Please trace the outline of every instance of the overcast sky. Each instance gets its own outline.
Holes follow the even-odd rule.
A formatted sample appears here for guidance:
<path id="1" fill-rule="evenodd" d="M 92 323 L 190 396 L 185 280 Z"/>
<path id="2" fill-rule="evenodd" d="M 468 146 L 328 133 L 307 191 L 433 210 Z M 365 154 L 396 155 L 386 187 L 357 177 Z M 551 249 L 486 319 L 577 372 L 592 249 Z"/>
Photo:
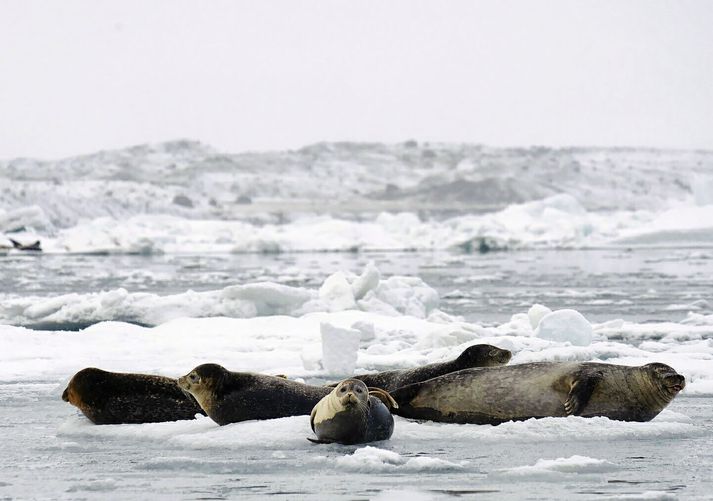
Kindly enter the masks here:
<path id="1" fill-rule="evenodd" d="M 713 148 L 713 1 L 420 1 L 178 1 L 68 1 L 0 0 L 0 159 L 18 156 L 60 157 L 135 144 L 181 138 L 198 139 L 225 151 L 292 148 L 323 140 L 401 141 L 407 139 L 475 142 L 496 145 L 633 145 L 688 148 Z"/>

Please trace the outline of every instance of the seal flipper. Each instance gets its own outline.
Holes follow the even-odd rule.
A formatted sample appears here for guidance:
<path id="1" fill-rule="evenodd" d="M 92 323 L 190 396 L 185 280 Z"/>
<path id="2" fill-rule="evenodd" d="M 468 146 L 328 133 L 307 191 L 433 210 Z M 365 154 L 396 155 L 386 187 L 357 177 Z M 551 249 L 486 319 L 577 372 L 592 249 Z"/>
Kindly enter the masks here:
<path id="1" fill-rule="evenodd" d="M 335 442 L 328 440 L 315 439 L 308 437 L 307 436 L 307 440 L 313 443 L 318 444 L 330 444 Z"/>
<path id="2" fill-rule="evenodd" d="M 310 424 L 312 431 L 316 433 L 315 429 L 314 420 L 316 415 L 317 409 L 317 405 L 315 405 L 311 412 L 310 417 Z M 307 439 L 310 440 L 312 439 Z"/>
<path id="3" fill-rule="evenodd" d="M 398 404 L 395 400 L 387 391 L 380 388 L 368 387 L 369 395 L 377 398 L 384 403 L 389 410 L 400 408 Z"/>
<path id="4" fill-rule="evenodd" d="M 587 404 L 598 382 L 602 380 L 603 376 L 602 372 L 599 371 L 591 373 L 582 372 L 578 374 L 573 378 L 567 399 L 564 403 L 564 406 L 566 415 L 579 415 Z"/>

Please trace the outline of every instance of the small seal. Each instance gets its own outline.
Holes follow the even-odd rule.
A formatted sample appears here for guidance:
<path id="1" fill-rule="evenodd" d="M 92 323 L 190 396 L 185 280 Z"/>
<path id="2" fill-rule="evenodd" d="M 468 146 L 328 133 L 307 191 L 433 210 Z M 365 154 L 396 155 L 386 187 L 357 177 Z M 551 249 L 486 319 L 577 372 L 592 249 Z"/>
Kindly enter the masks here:
<path id="1" fill-rule="evenodd" d="M 335 442 L 348 445 L 389 439 L 393 433 L 394 421 L 390 409 L 398 406 L 388 392 L 380 389 L 368 388 L 365 383 L 357 379 L 346 379 L 338 384 L 331 392 L 320 400 L 312 410 L 310 419 L 311 427 L 319 440 L 308 439 L 316 443 L 331 443 Z"/>
<path id="2" fill-rule="evenodd" d="M 42 252 L 41 244 L 40 240 L 36 240 L 36 241 L 29 244 L 23 244 L 15 240 L 10 238 L 10 241 L 15 249 L 25 251 Z"/>
<path id="3" fill-rule="evenodd" d="M 589 417 L 600 416 L 626 421 L 649 421 L 661 412 L 685 386 L 685 378 L 666 364 L 652 363 L 638 367 L 589 362 L 585 363 L 567 362 L 536 362 L 502 367 L 467 369 L 403 387 L 391 393 L 400 406 L 393 412 L 404 417 L 457 423 L 495 424 L 532 418 L 575 416 Z"/>
<path id="4" fill-rule="evenodd" d="M 91 421 L 96 424 L 116 424 L 157 422 L 194 419 L 195 414 L 205 414 L 193 397 L 182 390 L 175 379 L 161 376 L 141 374 L 108 372 L 97 368 L 86 368 L 74 374 L 62 395 L 62 399 L 77 407 Z"/>
<path id="5" fill-rule="evenodd" d="M 208 416 L 220 425 L 255 419 L 268 419 L 300 415 L 308 415 L 321 398 L 330 393 L 332 388 L 306 385 L 280 377 L 251 373 L 232 372 L 217 364 L 208 363 L 198 366 L 188 374 L 179 378 L 178 383 L 181 388 L 192 394 L 198 403 Z"/>
<path id="6" fill-rule="evenodd" d="M 445 362 L 429 364 L 411 369 L 395 370 L 365 375 L 357 375 L 352 378 L 362 380 L 368 387 L 380 388 L 390 392 L 400 387 L 419 382 L 460 370 L 478 367 L 493 367 L 507 364 L 512 355 L 510 351 L 487 344 L 477 344 L 467 348 L 455 359 Z"/>

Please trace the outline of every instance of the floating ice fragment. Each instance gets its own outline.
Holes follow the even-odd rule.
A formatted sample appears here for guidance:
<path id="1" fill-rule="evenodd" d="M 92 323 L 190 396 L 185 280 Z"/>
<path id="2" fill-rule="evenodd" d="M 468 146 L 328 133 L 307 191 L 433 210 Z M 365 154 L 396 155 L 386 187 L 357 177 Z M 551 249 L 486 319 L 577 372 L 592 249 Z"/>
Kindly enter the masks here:
<path id="1" fill-rule="evenodd" d="M 379 285 L 380 279 L 380 274 L 373 261 L 370 261 L 366 266 L 362 274 L 353 281 L 352 286 L 353 297 L 356 301 L 362 299 L 369 291 L 374 289 Z"/>
<path id="2" fill-rule="evenodd" d="M 586 346 L 592 343 L 593 331 L 592 326 L 582 314 L 575 310 L 569 309 L 563 309 L 557 310 L 542 317 L 535 331 L 535 336 L 542 339 L 559 342 L 568 342 L 576 346 Z"/>
<path id="3" fill-rule="evenodd" d="M 583 456 L 575 455 L 568 458 L 559 458 L 552 460 L 542 459 L 538 459 L 534 465 L 521 466 L 502 470 L 495 471 L 490 475 L 533 479 L 546 481 L 551 480 L 555 481 L 559 480 L 564 476 L 574 474 L 592 474 L 605 473 L 618 470 L 618 466 L 608 461 Z"/>
<path id="4" fill-rule="evenodd" d="M 329 311 L 340 311 L 352 309 L 356 309 L 356 303 L 352 287 L 347 280 L 345 274 L 341 271 L 333 274 L 326 279 L 319 290 L 319 297 L 328 305 Z"/>
<path id="5" fill-rule="evenodd" d="M 536 329 L 539 324 L 541 319 L 548 314 L 553 312 L 552 310 L 545 306 L 537 303 L 532 305 L 528 311 L 528 316 L 532 329 Z"/>

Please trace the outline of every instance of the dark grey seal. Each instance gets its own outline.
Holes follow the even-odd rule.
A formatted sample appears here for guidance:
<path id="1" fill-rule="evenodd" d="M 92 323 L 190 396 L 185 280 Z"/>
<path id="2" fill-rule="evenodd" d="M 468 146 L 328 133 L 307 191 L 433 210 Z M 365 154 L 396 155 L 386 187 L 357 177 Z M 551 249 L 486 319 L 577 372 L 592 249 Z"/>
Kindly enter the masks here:
<path id="1" fill-rule="evenodd" d="M 194 398 L 179 387 L 175 379 L 153 375 L 110 372 L 95 368 L 85 368 L 74 375 L 62 395 L 62 399 L 79 408 L 86 417 L 95 424 L 131 424 L 193 419 L 196 414 L 205 414 Z"/>
<path id="2" fill-rule="evenodd" d="M 191 394 L 208 416 L 220 425 L 255 419 L 268 419 L 300 415 L 308 415 L 321 398 L 330 393 L 331 388 L 322 386 L 313 386 L 289 380 L 282 377 L 252 373 L 232 372 L 217 364 L 204 364 L 197 367 L 188 374 L 177 379 L 179 386 Z"/>

